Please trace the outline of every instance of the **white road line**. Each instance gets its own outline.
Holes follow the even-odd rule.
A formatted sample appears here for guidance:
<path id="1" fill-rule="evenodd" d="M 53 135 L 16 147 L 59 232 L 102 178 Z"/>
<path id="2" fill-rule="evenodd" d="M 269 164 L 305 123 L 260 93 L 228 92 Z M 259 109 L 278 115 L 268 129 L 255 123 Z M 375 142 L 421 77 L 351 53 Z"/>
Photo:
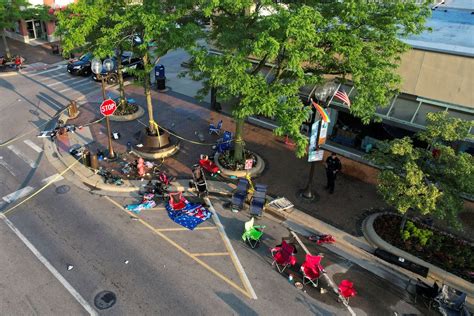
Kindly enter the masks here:
<path id="1" fill-rule="evenodd" d="M 12 176 L 16 177 L 15 172 L 14 174 L 13 168 L 12 168 L 4 161 L 2 156 L 0 156 L 0 165 L 4 167 Z"/>
<path id="2" fill-rule="evenodd" d="M 63 93 L 64 92 L 72 89 L 76 89 L 77 87 L 82 86 L 89 83 L 90 82 L 91 82 L 90 78 L 88 78 L 81 80 L 76 82 L 76 83 L 74 86 L 58 91 L 59 93 Z M 83 84 L 76 84 L 78 83 L 81 83 L 79 82 L 83 82 L 85 83 Z M 84 81 L 89 81 L 87 82 Z"/>
<path id="3" fill-rule="evenodd" d="M 58 70 L 58 69 L 62 68 L 61 66 L 58 66 L 54 67 L 54 68 L 39 72 L 34 73 L 30 75 L 27 76 L 30 77 L 43 74 L 46 73 L 47 73 Z"/>
<path id="4" fill-rule="evenodd" d="M 209 207 L 209 209 L 213 214 L 212 218 L 218 229 L 225 244 L 228 251 L 231 255 L 234 263 L 240 275 L 245 287 L 249 293 L 252 298 L 256 300 L 257 298 L 256 294 L 248 278 L 242 265 L 239 260 L 235 251 L 230 241 L 220 220 L 218 215 L 213 206 L 209 198 L 205 197 L 204 200 Z"/>
<path id="5" fill-rule="evenodd" d="M 71 81 L 77 80 L 77 78 L 72 78 L 67 80 L 61 81 L 60 81 L 50 84 L 45 85 L 48 87 L 50 87 L 61 84 Z"/>
<path id="6" fill-rule="evenodd" d="M 43 149 L 30 140 L 26 139 L 28 140 L 24 140 L 24 143 L 31 147 L 34 150 L 39 153 L 40 153 L 44 150 Z"/>
<path id="7" fill-rule="evenodd" d="M 91 315 L 99 315 L 93 308 L 71 285 L 52 265 L 36 248 L 14 225 L 6 216 L 0 213 L 0 216 L 7 225 L 38 259 L 53 275 L 66 289 L 87 312 Z"/>
<path id="8" fill-rule="evenodd" d="M 28 186 L 14 192 L 7 195 L 2 198 L 5 202 L 10 203 L 11 203 L 17 200 L 26 196 L 34 190 L 34 188 L 30 186 Z"/>
<path id="9" fill-rule="evenodd" d="M 34 161 L 32 160 L 28 157 L 15 146 L 14 145 L 10 145 L 6 147 L 11 150 L 14 153 L 32 168 L 34 169 L 38 167 L 38 164 Z"/>
<path id="10" fill-rule="evenodd" d="M 40 181 L 43 183 L 50 183 L 53 179 L 54 181 L 52 182 L 57 182 L 62 180 L 65 178 L 61 176 L 57 173 L 49 177 L 45 178 L 42 180 Z M 57 176 L 57 180 L 56 178 Z"/>

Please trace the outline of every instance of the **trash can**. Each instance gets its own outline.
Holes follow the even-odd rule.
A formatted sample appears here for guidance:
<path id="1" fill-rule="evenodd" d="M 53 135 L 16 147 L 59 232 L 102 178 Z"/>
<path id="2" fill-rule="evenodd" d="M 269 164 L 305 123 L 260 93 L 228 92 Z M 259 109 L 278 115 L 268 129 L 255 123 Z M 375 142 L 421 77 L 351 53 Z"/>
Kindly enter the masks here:
<path id="1" fill-rule="evenodd" d="M 52 50 L 52 54 L 58 55 L 60 54 L 59 49 L 59 45 L 57 44 L 52 44 L 51 46 Z"/>
<path id="2" fill-rule="evenodd" d="M 164 65 L 160 64 L 157 64 L 154 69 L 155 69 L 155 78 L 158 91 L 159 90 L 164 90 L 166 89 L 165 82 L 165 69 Z"/>

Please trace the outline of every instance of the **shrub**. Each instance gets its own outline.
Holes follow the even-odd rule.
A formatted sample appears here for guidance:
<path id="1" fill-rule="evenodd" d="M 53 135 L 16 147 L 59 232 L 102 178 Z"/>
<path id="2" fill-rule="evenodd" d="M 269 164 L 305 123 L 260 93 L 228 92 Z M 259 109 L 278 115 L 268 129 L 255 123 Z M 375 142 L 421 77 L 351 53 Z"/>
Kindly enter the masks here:
<path id="1" fill-rule="evenodd" d="M 432 231 L 428 229 L 417 228 L 413 222 L 411 221 L 407 221 L 405 228 L 402 232 L 402 238 L 405 242 L 406 241 L 411 238 L 417 239 L 419 243 L 421 246 L 425 246 L 433 235 Z"/>

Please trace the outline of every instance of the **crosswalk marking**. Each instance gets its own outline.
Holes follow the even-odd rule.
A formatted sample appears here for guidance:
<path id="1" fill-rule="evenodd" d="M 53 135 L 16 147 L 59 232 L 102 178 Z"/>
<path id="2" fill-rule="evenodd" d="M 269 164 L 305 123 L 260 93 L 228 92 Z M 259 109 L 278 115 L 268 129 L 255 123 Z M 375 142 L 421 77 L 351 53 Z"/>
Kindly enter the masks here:
<path id="1" fill-rule="evenodd" d="M 16 177 L 16 176 L 12 168 L 4 161 L 2 156 L 0 156 L 0 165 L 4 167 L 12 176 Z"/>
<path id="2" fill-rule="evenodd" d="M 58 70 L 58 69 L 62 68 L 61 66 L 57 66 L 51 69 L 39 72 L 36 72 L 30 75 L 27 75 L 30 77 L 43 74 L 46 73 L 47 73 Z"/>
<path id="3" fill-rule="evenodd" d="M 43 183 L 49 183 L 54 180 L 54 182 L 56 182 L 60 181 L 64 179 L 65 178 L 57 173 L 49 177 L 45 178 L 42 180 L 40 181 Z M 57 180 L 56 178 L 57 176 Z"/>
<path id="4" fill-rule="evenodd" d="M 5 202 L 10 203 L 11 203 L 17 200 L 26 196 L 34 190 L 34 188 L 30 186 L 28 186 L 14 192 L 7 195 L 2 198 Z"/>
<path id="5" fill-rule="evenodd" d="M 90 78 L 87 78 L 76 82 L 75 85 L 65 89 L 59 91 L 57 92 L 62 93 L 64 92 L 72 89 L 76 89 L 77 87 L 82 86 L 89 83 L 91 81 Z M 82 81 L 82 84 L 77 84 L 80 83 L 81 83 Z"/>
<path id="6" fill-rule="evenodd" d="M 50 84 L 46 85 L 47 87 L 51 87 L 56 85 L 63 84 L 67 82 L 77 80 L 77 78 L 73 78 L 75 77 L 68 79 L 69 80 L 60 81 Z"/>
<path id="7" fill-rule="evenodd" d="M 30 140 L 26 139 L 28 140 L 24 140 L 24 143 L 31 147 L 34 150 L 39 153 L 40 153 L 44 150 L 43 149 Z"/>
<path id="8" fill-rule="evenodd" d="M 6 147 L 17 155 L 17 156 L 30 166 L 30 167 L 35 169 L 36 168 L 38 167 L 38 164 L 25 155 L 20 149 L 13 145 L 10 145 Z"/>

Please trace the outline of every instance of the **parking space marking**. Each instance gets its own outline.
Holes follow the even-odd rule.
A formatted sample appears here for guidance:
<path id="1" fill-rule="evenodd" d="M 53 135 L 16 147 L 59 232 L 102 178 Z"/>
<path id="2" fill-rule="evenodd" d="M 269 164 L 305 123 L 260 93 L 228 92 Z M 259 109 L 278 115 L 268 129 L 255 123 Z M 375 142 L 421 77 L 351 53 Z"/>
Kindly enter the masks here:
<path id="1" fill-rule="evenodd" d="M 149 229 L 154 233 L 159 236 L 186 255 L 201 265 L 209 271 L 225 282 L 238 291 L 244 295 L 249 298 L 256 298 L 246 289 L 248 288 L 243 289 L 228 278 L 191 253 L 175 242 L 157 229 L 155 228 L 146 221 L 139 217 L 135 214 L 124 209 L 123 206 L 107 196 L 103 197 L 113 204 L 121 210 L 125 212 L 132 217 L 136 218 L 139 222 Z M 215 213 L 214 209 L 211 210 Z"/>
<path id="2" fill-rule="evenodd" d="M 189 229 L 182 227 L 184 228 L 178 227 L 180 228 L 161 228 L 155 230 L 162 232 L 171 231 L 190 231 Z M 199 230 L 214 230 L 218 228 L 214 226 L 215 227 L 196 227 L 194 230 L 194 231 Z"/>

